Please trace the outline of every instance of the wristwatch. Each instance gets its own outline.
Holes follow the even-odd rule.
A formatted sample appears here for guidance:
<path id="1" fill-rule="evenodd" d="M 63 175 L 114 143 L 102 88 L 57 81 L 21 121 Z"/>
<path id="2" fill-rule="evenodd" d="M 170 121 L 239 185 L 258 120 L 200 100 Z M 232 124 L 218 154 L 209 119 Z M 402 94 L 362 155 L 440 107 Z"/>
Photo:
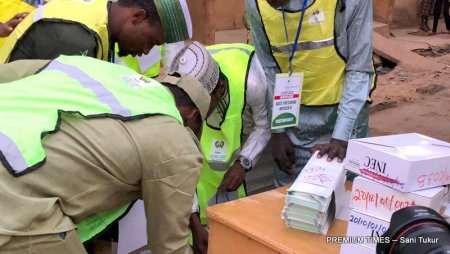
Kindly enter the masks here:
<path id="1" fill-rule="evenodd" d="M 244 156 L 240 156 L 239 158 L 240 164 L 245 170 L 247 172 L 249 172 L 252 168 L 252 161 L 248 158 Z"/>

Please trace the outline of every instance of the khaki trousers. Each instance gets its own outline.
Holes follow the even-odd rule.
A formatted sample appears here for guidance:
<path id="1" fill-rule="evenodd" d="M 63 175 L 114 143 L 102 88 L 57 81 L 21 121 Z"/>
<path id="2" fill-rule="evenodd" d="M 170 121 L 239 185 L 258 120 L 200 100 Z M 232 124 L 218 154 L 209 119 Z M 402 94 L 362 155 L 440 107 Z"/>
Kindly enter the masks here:
<path id="1" fill-rule="evenodd" d="M 86 254 L 86 251 L 81 243 L 75 230 L 72 230 L 65 233 L 30 236 L 10 236 L 0 235 L 0 253 L 5 254 L 76 254 Z"/>

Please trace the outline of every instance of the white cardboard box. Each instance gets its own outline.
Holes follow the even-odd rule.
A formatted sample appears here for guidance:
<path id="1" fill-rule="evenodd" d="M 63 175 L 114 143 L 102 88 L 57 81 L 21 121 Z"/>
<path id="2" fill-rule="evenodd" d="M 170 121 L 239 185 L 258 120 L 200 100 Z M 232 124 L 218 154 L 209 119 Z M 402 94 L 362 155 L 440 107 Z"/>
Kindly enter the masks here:
<path id="1" fill-rule="evenodd" d="M 439 140 L 415 133 L 394 135 L 350 140 L 348 146 L 346 158 L 344 164 L 346 169 L 400 191 L 407 192 L 450 184 L 450 144 Z"/>
<path id="2" fill-rule="evenodd" d="M 390 222 L 387 220 L 380 219 L 357 211 L 355 210 L 351 210 L 348 222 L 347 236 L 362 236 L 363 238 L 361 245 L 374 250 L 376 249 L 376 244 L 380 241 L 382 236 L 387 230 L 389 228 Z"/>
<path id="3" fill-rule="evenodd" d="M 351 208 L 366 214 L 390 221 L 391 215 L 398 210 L 405 207 L 419 205 L 429 207 L 437 211 L 440 210 L 441 203 L 447 191 L 447 187 L 439 187 L 407 193 L 401 192 L 365 178 L 358 176 L 353 180 L 352 192 L 350 204 Z"/>
<path id="4" fill-rule="evenodd" d="M 341 247 L 340 254 L 376 254 L 376 251 L 365 247 L 357 244 L 342 244 Z"/>

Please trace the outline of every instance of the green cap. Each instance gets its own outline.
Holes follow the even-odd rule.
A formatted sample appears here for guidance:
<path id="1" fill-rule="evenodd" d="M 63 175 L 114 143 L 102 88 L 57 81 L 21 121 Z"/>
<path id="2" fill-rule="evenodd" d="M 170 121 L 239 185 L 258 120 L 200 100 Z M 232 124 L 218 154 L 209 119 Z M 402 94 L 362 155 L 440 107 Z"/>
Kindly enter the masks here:
<path id="1" fill-rule="evenodd" d="M 192 23 L 187 4 L 185 0 L 154 0 L 163 28 L 165 35 L 166 43 L 170 43 L 187 40 L 192 37 Z"/>

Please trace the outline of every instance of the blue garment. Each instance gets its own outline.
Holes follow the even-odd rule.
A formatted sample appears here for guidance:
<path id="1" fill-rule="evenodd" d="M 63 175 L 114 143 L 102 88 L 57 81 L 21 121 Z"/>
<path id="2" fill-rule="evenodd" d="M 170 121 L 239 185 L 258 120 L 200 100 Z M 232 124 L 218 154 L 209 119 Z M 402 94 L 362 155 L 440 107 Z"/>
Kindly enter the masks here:
<path id="1" fill-rule="evenodd" d="M 336 11 L 335 22 L 336 46 L 339 52 L 346 60 L 346 71 L 344 89 L 339 105 L 334 106 L 312 107 L 300 106 L 300 121 L 297 127 L 273 131 L 274 133 L 286 131 L 296 148 L 297 163 L 295 165 L 295 174 L 292 178 L 278 169 L 274 169 L 276 186 L 291 183 L 299 173 L 310 157 L 309 149 L 316 144 L 329 143 L 331 138 L 347 141 L 351 138 L 368 136 L 368 105 L 364 106 L 369 93 L 374 74 L 372 58 L 372 1 L 348 0 L 339 0 Z M 272 108 L 273 89 L 275 82 L 275 74 L 280 72 L 274 59 L 265 34 L 261 17 L 257 8 L 256 0 L 246 0 L 247 16 L 256 52 L 265 71 L 268 84 L 267 102 L 268 108 Z M 303 0 L 290 0 L 284 8 L 289 11 L 300 11 L 303 4 Z M 315 0 L 308 0 L 307 7 L 313 4 Z"/>

